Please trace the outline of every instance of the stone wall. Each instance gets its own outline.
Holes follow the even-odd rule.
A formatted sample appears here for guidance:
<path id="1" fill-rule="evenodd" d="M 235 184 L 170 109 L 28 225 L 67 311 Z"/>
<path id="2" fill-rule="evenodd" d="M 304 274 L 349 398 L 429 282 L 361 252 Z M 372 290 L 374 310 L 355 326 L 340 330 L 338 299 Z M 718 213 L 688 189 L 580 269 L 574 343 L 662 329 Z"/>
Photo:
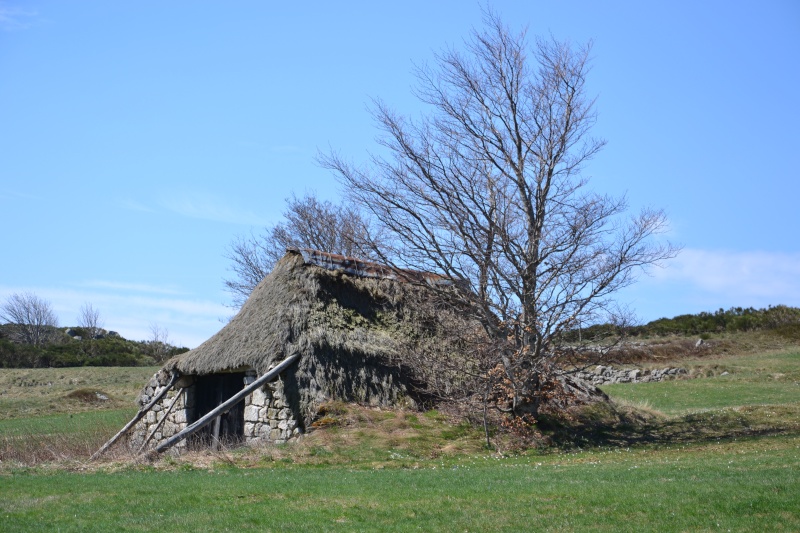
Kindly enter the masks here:
<path id="1" fill-rule="evenodd" d="M 646 369 L 615 369 L 610 366 L 598 365 L 595 369 L 576 372 L 575 376 L 596 385 L 601 385 L 623 383 L 633 383 L 656 382 L 687 375 L 688 371 L 684 368 L 669 367 L 662 369 L 656 369 L 652 370 Z"/>
<path id="2" fill-rule="evenodd" d="M 185 428 L 192 416 L 194 407 L 193 380 L 189 377 L 183 377 L 177 381 L 175 385 L 133 428 L 130 443 L 131 449 L 138 451 L 147 439 L 146 449 L 153 448 Z M 153 376 L 144 389 L 138 400 L 140 408 L 148 404 L 158 393 L 162 391 L 169 381 L 169 376 L 162 371 Z M 185 449 L 187 445 L 185 439 L 174 446 L 179 449 Z"/>
<path id="3" fill-rule="evenodd" d="M 286 398 L 283 378 L 278 379 L 259 388 L 245 398 L 243 438 L 246 444 L 254 444 L 262 442 L 284 443 L 291 438 L 302 433 L 302 427 L 298 421 L 299 415 L 294 412 Z M 195 385 L 195 379 L 191 376 L 183 376 L 178 380 L 173 388 L 134 426 L 129 443 L 132 450 L 138 451 L 147 440 L 145 449 L 152 449 L 187 427 L 190 421 L 195 419 L 195 397 L 198 392 Z M 153 376 L 143 390 L 138 400 L 140 408 L 148 404 L 168 383 L 169 377 L 166 373 L 160 372 Z M 175 445 L 176 449 L 187 449 L 187 440 L 185 439 Z M 255 372 L 248 373 L 248 378 L 255 379 Z"/>
<path id="4" fill-rule="evenodd" d="M 284 443 L 289 439 L 301 433 L 302 429 L 298 423 L 297 414 L 292 411 L 284 393 L 284 381 L 280 378 L 261 387 L 245 398 L 244 423 L 244 436 L 246 444 L 254 444 L 260 442 Z"/>

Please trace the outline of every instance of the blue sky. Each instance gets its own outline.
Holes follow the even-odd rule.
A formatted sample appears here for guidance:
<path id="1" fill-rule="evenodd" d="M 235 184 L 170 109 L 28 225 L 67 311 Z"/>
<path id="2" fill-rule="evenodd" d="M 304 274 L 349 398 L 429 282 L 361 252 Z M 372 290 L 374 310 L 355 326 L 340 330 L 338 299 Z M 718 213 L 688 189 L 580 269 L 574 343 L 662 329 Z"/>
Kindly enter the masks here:
<path id="1" fill-rule="evenodd" d="M 455 1 L 351 2 L 204 2 L 0 1 L 0 222 L 3 228 L 0 297 L 29 290 L 51 302 L 63 325 L 75 325 L 81 304 L 89 302 L 101 312 L 106 327 L 133 339 L 147 339 L 151 323 L 168 329 L 172 342 L 194 347 L 220 329 L 232 312 L 222 279 L 229 275 L 225 249 L 234 237 L 279 221 L 286 196 L 311 192 L 335 201 L 342 195 L 332 175 L 314 164 L 315 152 L 331 147 L 356 160 L 364 160 L 377 134 L 366 107 L 377 96 L 405 114 L 425 112 L 411 94 L 413 64 L 425 62 L 446 45 L 458 46 L 482 17 L 479 3 Z M 699 2 L 496 1 L 491 4 L 513 28 L 581 43 L 594 40 L 590 91 L 596 95 L 600 118 L 594 132 L 609 143 L 587 168 L 595 190 L 627 194 L 632 212 L 647 205 L 666 209 L 670 220 L 669 238 L 685 247 L 681 255 L 619 295 L 644 320 L 733 306 L 800 305 L 800 191 L 796 159 L 800 149 L 800 3 L 791 0 Z"/>

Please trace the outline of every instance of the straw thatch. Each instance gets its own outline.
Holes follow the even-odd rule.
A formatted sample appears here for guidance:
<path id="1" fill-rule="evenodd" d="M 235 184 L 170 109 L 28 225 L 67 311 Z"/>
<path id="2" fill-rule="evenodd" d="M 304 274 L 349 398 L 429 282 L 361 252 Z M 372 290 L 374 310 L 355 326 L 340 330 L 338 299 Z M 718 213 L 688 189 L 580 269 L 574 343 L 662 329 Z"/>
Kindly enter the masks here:
<path id="1" fill-rule="evenodd" d="M 359 272 L 354 271 L 351 262 L 337 256 L 308 250 L 291 250 L 276 265 L 273 271 L 255 289 L 238 314 L 219 332 L 197 348 L 170 360 L 163 370 L 176 370 L 183 375 L 203 375 L 249 369 L 253 369 L 260 375 L 292 353 L 302 354 L 299 363 L 284 374 L 284 392 L 291 408 L 308 424 L 323 401 L 334 399 L 384 405 L 414 405 L 425 399 L 422 393 L 424 373 L 403 363 L 403 353 L 440 344 L 435 338 L 441 311 L 431 310 L 427 312 L 409 303 L 425 297 L 417 286 L 399 278 L 392 272 L 381 272 L 368 263 L 358 262 Z"/>

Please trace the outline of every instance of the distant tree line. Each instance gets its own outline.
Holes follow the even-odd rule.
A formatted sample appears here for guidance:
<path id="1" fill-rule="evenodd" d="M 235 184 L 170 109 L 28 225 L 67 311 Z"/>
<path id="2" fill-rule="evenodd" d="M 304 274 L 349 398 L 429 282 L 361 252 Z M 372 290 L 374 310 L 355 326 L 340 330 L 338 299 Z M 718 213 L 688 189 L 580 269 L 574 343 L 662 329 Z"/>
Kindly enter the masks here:
<path id="1" fill-rule="evenodd" d="M 167 330 L 154 323 L 150 327 L 151 335 L 148 340 L 132 341 L 104 329 L 99 311 L 88 303 L 83 305 L 78 316 L 78 327 L 59 328 L 57 317 L 49 302 L 31 293 L 18 293 L 10 296 L 0 307 L 0 368 L 28 368 L 84 366 L 144 366 L 157 364 L 189 349 L 174 346 L 169 342 Z"/>
<path id="2" fill-rule="evenodd" d="M 751 307 L 732 307 L 726 310 L 721 308 L 716 311 L 679 315 L 672 318 L 661 318 L 642 325 L 621 327 L 611 324 L 598 324 L 571 330 L 564 335 L 567 341 L 602 339 L 621 336 L 650 337 L 673 335 L 698 335 L 716 333 L 725 333 L 767 330 L 796 329 L 800 328 L 800 308 L 781 305 L 758 309 Z"/>

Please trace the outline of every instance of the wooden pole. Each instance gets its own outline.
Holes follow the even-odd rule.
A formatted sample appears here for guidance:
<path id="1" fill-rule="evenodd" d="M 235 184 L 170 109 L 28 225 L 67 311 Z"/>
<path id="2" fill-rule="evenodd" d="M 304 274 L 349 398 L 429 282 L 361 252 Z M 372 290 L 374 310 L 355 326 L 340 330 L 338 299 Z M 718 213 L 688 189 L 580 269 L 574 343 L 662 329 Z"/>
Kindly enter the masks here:
<path id="1" fill-rule="evenodd" d="M 215 452 L 219 449 L 219 440 L 221 420 L 222 415 L 218 415 L 215 419 L 213 424 L 212 435 L 211 449 Z"/>
<path id="2" fill-rule="evenodd" d="M 216 452 L 219 447 L 219 439 L 222 414 L 219 414 L 215 419 L 213 423 L 212 432 L 212 438 L 211 447 L 212 451 Z M 218 396 L 217 401 L 218 405 L 223 404 L 223 389 L 221 385 L 218 390 Z"/>
<path id="3" fill-rule="evenodd" d="M 252 383 L 234 395 L 228 400 L 220 405 L 186 428 L 155 448 L 155 451 L 160 453 L 168 449 L 178 442 L 195 433 L 213 421 L 218 416 L 227 412 L 240 401 L 255 390 L 276 377 L 293 363 L 301 356 L 298 352 L 284 359 L 284 360 L 265 374 L 259 377 Z"/>
<path id="4" fill-rule="evenodd" d="M 185 389 L 180 389 L 179 391 L 172 400 L 165 411 L 163 417 L 152 430 L 140 447 L 137 453 L 141 453 L 144 449 L 148 443 L 165 422 L 171 411 L 177 402 L 179 398 L 183 395 Z"/>
<path id="5" fill-rule="evenodd" d="M 116 434 L 108 441 L 96 452 L 91 456 L 89 460 L 92 461 L 99 457 L 104 452 L 121 436 L 131 428 L 136 423 L 167 393 L 177 380 L 179 376 L 178 372 L 173 369 L 171 378 L 167 385 L 144 407 L 135 415 L 133 419 L 129 422 Z"/>

